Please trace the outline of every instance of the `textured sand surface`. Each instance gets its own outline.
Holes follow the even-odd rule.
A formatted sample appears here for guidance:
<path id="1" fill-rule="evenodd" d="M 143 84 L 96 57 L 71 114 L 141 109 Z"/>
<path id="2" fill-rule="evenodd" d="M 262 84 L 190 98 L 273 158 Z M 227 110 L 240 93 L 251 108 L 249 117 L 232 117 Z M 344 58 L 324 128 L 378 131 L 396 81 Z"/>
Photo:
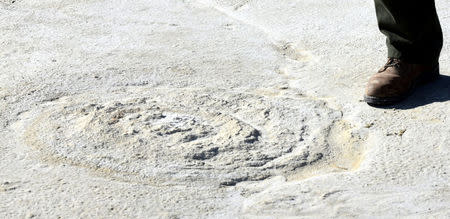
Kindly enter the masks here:
<path id="1" fill-rule="evenodd" d="M 450 218 L 450 44 L 446 43 L 443 48 L 440 80 L 422 87 L 406 101 L 391 108 L 371 108 L 361 100 L 366 81 L 385 61 L 384 39 L 377 29 L 372 1 L 304 0 L 279 1 L 259 0 L 154 0 L 120 1 L 0 0 L 0 218 L 149 218 L 275 218 L 292 216 L 318 218 L 328 217 L 399 217 Z M 446 40 L 450 39 L 450 2 L 436 1 Z"/>

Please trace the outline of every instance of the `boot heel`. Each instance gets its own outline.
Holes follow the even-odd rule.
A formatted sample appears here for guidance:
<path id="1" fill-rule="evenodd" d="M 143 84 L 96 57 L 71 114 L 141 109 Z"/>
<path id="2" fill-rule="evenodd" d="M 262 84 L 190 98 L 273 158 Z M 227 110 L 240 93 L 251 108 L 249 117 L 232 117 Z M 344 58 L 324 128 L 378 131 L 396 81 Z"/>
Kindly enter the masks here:
<path id="1" fill-rule="evenodd" d="M 419 83 L 417 84 L 425 84 L 433 81 L 439 78 L 440 77 L 439 62 L 433 69 L 430 73 L 426 74 L 422 74 L 422 75 L 418 81 Z"/>

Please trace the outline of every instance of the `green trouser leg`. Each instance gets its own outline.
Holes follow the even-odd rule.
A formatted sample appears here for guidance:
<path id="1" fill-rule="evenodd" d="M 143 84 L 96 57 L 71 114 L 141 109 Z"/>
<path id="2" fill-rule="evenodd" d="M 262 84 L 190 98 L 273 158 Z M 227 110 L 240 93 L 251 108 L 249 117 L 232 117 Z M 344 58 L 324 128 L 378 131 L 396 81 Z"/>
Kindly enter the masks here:
<path id="1" fill-rule="evenodd" d="M 408 62 L 422 64 L 438 62 L 439 57 L 443 42 L 442 32 L 435 6 L 434 0 L 375 0 L 376 12 L 380 31 L 387 37 L 388 57 L 402 59 Z"/>

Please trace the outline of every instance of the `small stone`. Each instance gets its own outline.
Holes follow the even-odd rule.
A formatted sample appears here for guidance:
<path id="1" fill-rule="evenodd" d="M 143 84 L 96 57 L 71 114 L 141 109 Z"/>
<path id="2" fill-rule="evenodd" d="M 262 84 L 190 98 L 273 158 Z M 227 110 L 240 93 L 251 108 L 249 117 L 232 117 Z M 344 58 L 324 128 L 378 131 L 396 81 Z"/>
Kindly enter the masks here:
<path id="1" fill-rule="evenodd" d="M 401 129 L 397 134 L 398 136 L 402 136 L 406 131 L 406 129 Z"/>
<path id="2" fill-rule="evenodd" d="M 373 121 L 372 123 L 368 123 L 363 127 L 366 128 L 370 128 L 374 125 Z"/>

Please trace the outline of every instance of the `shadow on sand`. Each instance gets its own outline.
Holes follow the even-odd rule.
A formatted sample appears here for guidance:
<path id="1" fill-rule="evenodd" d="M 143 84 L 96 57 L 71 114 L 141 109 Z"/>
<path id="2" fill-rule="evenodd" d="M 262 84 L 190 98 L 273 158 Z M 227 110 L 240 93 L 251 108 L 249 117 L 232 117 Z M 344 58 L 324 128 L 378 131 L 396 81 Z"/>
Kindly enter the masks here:
<path id="1" fill-rule="evenodd" d="M 419 86 L 412 95 L 405 100 L 397 104 L 383 107 L 378 108 L 393 109 L 391 108 L 400 109 L 410 109 L 426 105 L 437 102 L 443 102 L 450 101 L 450 76 L 442 75 L 438 79 L 432 82 L 425 85 Z"/>

